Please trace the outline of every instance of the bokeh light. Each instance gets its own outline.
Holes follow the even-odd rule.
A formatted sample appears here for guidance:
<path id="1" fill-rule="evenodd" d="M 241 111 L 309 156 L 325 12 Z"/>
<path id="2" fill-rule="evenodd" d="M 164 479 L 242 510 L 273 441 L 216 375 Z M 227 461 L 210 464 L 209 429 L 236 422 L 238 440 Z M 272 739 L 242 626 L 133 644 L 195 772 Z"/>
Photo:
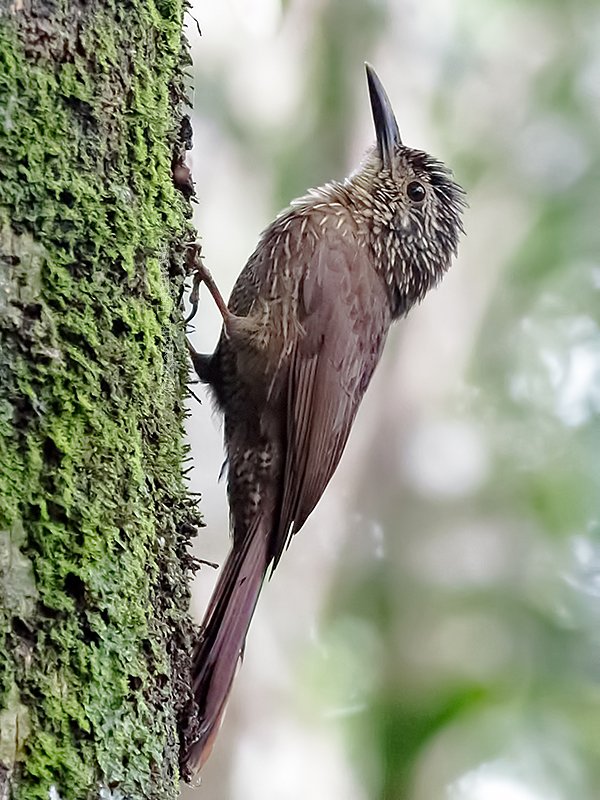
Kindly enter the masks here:
<path id="1" fill-rule="evenodd" d="M 459 258 L 439 288 L 394 329 L 335 478 L 262 594 L 224 727 L 199 788 L 184 788 L 185 799 L 243 800 L 598 800 L 600 791 L 600 307 L 600 8 L 591 1 L 481 0 L 264 0 L 211 3 L 196 0 L 187 32 L 192 44 L 195 147 L 191 155 L 198 194 L 197 221 L 208 266 L 226 294 L 274 213 L 308 187 L 349 173 L 373 138 L 362 63 L 374 63 L 392 99 L 405 142 L 444 158 L 468 192 L 469 204 Z M 193 404 L 189 430 L 195 464 L 192 489 L 202 492 L 206 527 L 196 543 L 199 557 L 222 561 L 228 546 L 226 492 L 217 479 L 222 459 L 221 432 L 208 404 Z M 204 352 L 215 347 L 220 318 L 204 295 L 192 340 Z M 216 576 L 203 569 L 195 581 L 194 610 L 199 620 Z"/>

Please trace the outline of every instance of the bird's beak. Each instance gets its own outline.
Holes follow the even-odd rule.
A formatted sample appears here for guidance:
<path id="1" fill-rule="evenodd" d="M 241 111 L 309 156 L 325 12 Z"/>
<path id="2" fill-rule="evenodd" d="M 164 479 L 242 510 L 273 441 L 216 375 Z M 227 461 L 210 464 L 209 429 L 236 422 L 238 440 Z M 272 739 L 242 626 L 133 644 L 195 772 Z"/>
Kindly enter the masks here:
<path id="1" fill-rule="evenodd" d="M 402 143 L 400 133 L 390 101 L 384 88 L 376 72 L 370 64 L 365 63 L 369 93 L 377 140 L 378 152 L 383 164 L 386 169 L 391 169 L 395 148 Z"/>

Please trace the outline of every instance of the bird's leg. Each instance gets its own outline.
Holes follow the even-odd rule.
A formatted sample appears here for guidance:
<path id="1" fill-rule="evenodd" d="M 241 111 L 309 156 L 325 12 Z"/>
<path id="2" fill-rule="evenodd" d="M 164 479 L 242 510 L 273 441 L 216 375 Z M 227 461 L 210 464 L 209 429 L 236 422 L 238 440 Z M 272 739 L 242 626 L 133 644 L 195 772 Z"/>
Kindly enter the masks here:
<path id="1" fill-rule="evenodd" d="M 226 303 L 211 274 L 200 260 L 193 274 L 193 284 L 190 296 L 191 311 L 189 315 L 186 319 L 186 323 L 190 322 L 196 314 L 199 302 L 199 296 L 200 286 L 203 282 L 207 287 L 212 296 L 223 319 L 225 326 L 233 315 L 229 310 Z"/>
<path id="2" fill-rule="evenodd" d="M 205 283 L 215 302 L 223 320 L 224 333 L 229 338 L 233 338 L 240 341 L 245 340 L 257 330 L 257 324 L 251 316 L 243 317 L 234 314 L 228 307 L 210 272 L 204 265 L 199 252 L 199 245 L 191 245 L 190 250 L 189 263 L 193 264 L 193 284 L 190 296 L 191 312 L 185 321 L 187 325 L 196 314 L 199 302 L 200 284 Z"/>
<path id="3" fill-rule="evenodd" d="M 189 272 L 193 272 L 193 284 L 190 296 L 191 312 L 184 322 L 189 323 L 193 318 L 197 312 L 199 302 L 200 284 L 205 283 L 211 294 L 222 316 L 225 327 L 234 315 L 229 310 L 226 303 L 211 274 L 204 264 L 200 251 L 200 244 L 194 243 L 189 246 L 187 259 Z"/>

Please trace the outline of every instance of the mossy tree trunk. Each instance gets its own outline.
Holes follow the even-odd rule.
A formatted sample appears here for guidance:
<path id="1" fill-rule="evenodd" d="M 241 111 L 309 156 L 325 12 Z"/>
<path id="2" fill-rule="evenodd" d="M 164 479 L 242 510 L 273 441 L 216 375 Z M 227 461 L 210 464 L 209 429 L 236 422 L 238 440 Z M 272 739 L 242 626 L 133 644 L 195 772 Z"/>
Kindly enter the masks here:
<path id="1" fill-rule="evenodd" d="M 182 427 L 187 370 L 179 301 L 189 229 L 190 204 L 172 179 L 186 146 L 183 76 L 188 54 L 182 36 L 183 0 L 0 0 L 0 799 L 167 798 L 177 797 L 179 738 L 188 698 L 189 619 L 187 615 L 190 560 L 185 549 L 198 521 L 182 480 Z"/>

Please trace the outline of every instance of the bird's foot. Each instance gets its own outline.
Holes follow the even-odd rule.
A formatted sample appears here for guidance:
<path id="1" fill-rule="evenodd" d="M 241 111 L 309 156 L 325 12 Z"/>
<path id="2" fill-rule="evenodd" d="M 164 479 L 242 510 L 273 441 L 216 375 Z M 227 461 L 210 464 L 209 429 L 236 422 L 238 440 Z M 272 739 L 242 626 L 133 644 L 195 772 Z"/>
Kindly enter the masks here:
<path id="1" fill-rule="evenodd" d="M 193 242 L 188 245 L 187 254 L 187 272 L 193 276 L 192 290 L 190 296 L 190 303 L 191 307 L 190 314 L 186 317 L 185 322 L 187 324 L 193 319 L 197 312 L 199 301 L 200 286 L 204 279 L 206 271 L 201 254 L 201 245 L 197 242 Z"/>
<path id="2" fill-rule="evenodd" d="M 227 307 L 222 295 L 215 282 L 210 272 L 206 267 L 200 254 L 200 245 L 195 243 L 189 247 L 188 264 L 190 271 L 193 275 L 193 282 L 189 300 L 190 300 L 191 310 L 185 321 L 188 324 L 196 315 L 199 303 L 200 286 L 203 282 L 207 287 L 213 298 L 221 314 L 226 328 L 228 323 L 233 315 Z"/>

